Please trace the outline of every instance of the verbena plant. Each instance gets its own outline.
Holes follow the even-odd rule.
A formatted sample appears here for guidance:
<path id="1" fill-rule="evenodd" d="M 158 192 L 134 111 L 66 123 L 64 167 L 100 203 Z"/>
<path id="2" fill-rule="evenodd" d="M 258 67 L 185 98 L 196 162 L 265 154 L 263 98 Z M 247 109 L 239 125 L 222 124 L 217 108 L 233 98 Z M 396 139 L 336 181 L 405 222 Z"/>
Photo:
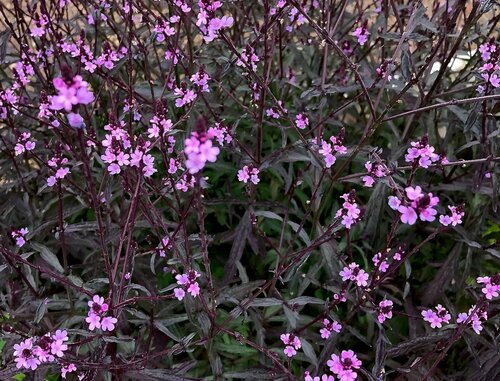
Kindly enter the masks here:
<path id="1" fill-rule="evenodd" d="M 175 0 L 15 0 L 1 2 L 0 179 L 1 379 L 181 380 L 494 380 L 500 377 L 498 324 L 500 280 L 498 169 L 500 55 L 498 6 L 492 1 L 308 0 L 251 1 Z"/>

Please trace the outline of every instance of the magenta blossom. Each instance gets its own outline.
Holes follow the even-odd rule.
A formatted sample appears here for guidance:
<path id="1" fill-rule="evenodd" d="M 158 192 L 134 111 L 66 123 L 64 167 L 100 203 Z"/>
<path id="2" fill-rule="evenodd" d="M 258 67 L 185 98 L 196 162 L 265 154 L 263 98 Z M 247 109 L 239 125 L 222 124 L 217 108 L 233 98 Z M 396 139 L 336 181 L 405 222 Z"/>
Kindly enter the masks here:
<path id="1" fill-rule="evenodd" d="M 352 350 L 342 351 L 340 356 L 333 354 L 331 356 L 331 360 L 327 360 L 327 364 L 330 368 L 330 371 L 338 376 L 340 381 L 352 381 L 357 378 L 357 374 L 353 369 L 359 369 L 362 363 L 357 357 L 355 353 Z"/>
<path id="2" fill-rule="evenodd" d="M 439 303 L 435 308 L 435 312 L 431 309 L 422 311 L 421 315 L 422 314 L 424 321 L 430 322 L 431 328 L 441 328 L 443 323 L 448 324 L 451 318 L 451 316 L 445 308 Z"/>
<path id="3" fill-rule="evenodd" d="M 285 345 L 285 347 L 284 352 L 287 357 L 292 357 L 297 353 L 296 351 L 301 348 L 301 342 L 299 338 L 293 334 L 289 333 L 285 333 L 287 334 L 281 334 L 280 338 L 281 340 Z"/>
<path id="4" fill-rule="evenodd" d="M 75 105 L 82 104 L 90 104 L 94 99 L 94 95 L 89 89 L 89 84 L 83 80 L 81 76 L 77 75 L 70 81 L 66 82 L 61 78 L 56 78 L 53 82 L 54 86 L 58 92 L 58 94 L 52 97 L 52 103 L 50 108 L 54 110 L 59 110 L 63 109 L 69 113 Z"/>

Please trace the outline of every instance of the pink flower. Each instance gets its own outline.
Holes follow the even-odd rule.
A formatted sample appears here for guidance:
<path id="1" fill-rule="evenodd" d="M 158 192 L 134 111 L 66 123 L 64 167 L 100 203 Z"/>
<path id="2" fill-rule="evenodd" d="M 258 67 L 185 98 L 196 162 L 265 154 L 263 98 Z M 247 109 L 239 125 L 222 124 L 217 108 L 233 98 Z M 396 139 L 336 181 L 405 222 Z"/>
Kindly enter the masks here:
<path id="1" fill-rule="evenodd" d="M 117 323 L 117 319 L 114 317 L 107 316 L 103 318 L 101 322 L 101 329 L 104 331 L 113 331 L 115 328 L 115 324 Z"/>
<path id="2" fill-rule="evenodd" d="M 368 37 L 370 33 L 368 31 L 365 24 L 363 26 L 356 28 L 352 35 L 353 36 L 357 38 L 359 44 L 362 46 L 368 41 Z"/>
<path id="3" fill-rule="evenodd" d="M 400 205 L 401 205 L 401 202 L 397 197 L 393 196 L 389 196 L 389 201 L 388 203 L 392 210 L 398 210 Z"/>
<path id="4" fill-rule="evenodd" d="M 176 298 L 180 301 L 185 297 L 185 291 L 181 288 L 175 288 L 174 290 L 174 294 Z"/>
<path id="5" fill-rule="evenodd" d="M 83 119 L 81 115 L 78 113 L 68 113 L 67 116 L 68 122 L 71 127 L 78 128 L 82 127 L 83 123 Z"/>
<path id="6" fill-rule="evenodd" d="M 197 282 L 193 282 L 195 283 L 190 284 L 187 290 L 188 292 L 189 293 L 194 297 L 198 296 L 200 292 L 200 290 L 199 286 Z"/>
<path id="7" fill-rule="evenodd" d="M 382 323 L 387 319 L 391 319 L 392 317 L 392 313 L 393 301 L 383 299 L 379 304 L 378 307 L 379 312 L 378 315 L 378 320 L 381 324 Z"/>
<path id="8" fill-rule="evenodd" d="M 299 338 L 293 334 L 287 333 L 285 334 L 281 334 L 280 337 L 281 340 L 285 345 L 284 353 L 289 357 L 293 357 L 297 352 L 295 351 L 301 348 L 301 342 Z"/>
<path id="9" fill-rule="evenodd" d="M 305 129 L 309 124 L 309 120 L 306 116 L 302 114 L 298 114 L 296 117 L 295 123 L 298 129 Z"/>
<path id="10" fill-rule="evenodd" d="M 71 373 L 77 370 L 77 368 L 74 363 L 70 363 L 70 364 L 61 368 L 61 376 L 64 380 L 66 377 L 67 373 Z"/>
<path id="11" fill-rule="evenodd" d="M 102 313 L 107 311 L 109 307 L 107 303 L 105 303 L 104 297 L 100 297 L 99 295 L 94 295 L 92 300 L 87 303 L 88 305 L 91 309 L 91 313 L 98 314 Z"/>
<path id="12" fill-rule="evenodd" d="M 65 343 L 64 345 L 62 340 L 56 340 L 51 343 L 51 353 L 56 356 L 58 357 L 62 357 L 64 354 L 64 350 L 65 352 L 68 348 L 68 347 Z"/>
<path id="13" fill-rule="evenodd" d="M 329 338 L 332 332 L 337 332 L 338 334 L 341 330 L 342 326 L 336 321 L 332 321 L 331 323 L 328 319 L 324 319 L 323 321 L 323 325 L 324 327 L 320 330 L 321 338 L 325 339 Z"/>
<path id="14" fill-rule="evenodd" d="M 98 330 L 101 326 L 101 322 L 100 324 L 101 319 L 99 315 L 95 314 L 91 314 L 85 319 L 89 326 L 89 330 L 92 331 L 97 328 Z"/>
<path id="15" fill-rule="evenodd" d="M 357 373 L 352 369 L 359 369 L 362 363 L 357 357 L 352 350 L 345 350 L 341 352 L 341 356 L 334 354 L 331 355 L 331 360 L 327 360 L 327 364 L 330 368 L 330 371 L 338 376 L 340 381 L 351 381 L 357 379 Z"/>
<path id="16" fill-rule="evenodd" d="M 415 224 L 415 223 L 417 219 L 417 215 L 415 211 L 412 207 L 400 206 L 399 206 L 398 210 L 401 214 L 400 218 L 402 222 L 411 225 Z"/>
<path id="17" fill-rule="evenodd" d="M 353 262 L 348 267 L 344 267 L 339 274 L 342 278 L 343 281 L 349 281 L 347 280 L 354 281 L 360 287 L 365 287 L 369 284 L 367 282 L 369 277 L 367 273 L 363 270 L 359 268 L 359 265 Z"/>
<path id="18" fill-rule="evenodd" d="M 428 322 L 431 324 L 431 328 L 441 328 L 443 323 L 449 323 L 451 316 L 441 304 L 439 304 L 435 307 L 436 311 L 434 311 L 431 309 L 422 311 L 423 320 Z"/>
<path id="19" fill-rule="evenodd" d="M 58 95 L 52 97 L 52 103 L 50 108 L 54 110 L 59 110 L 64 109 L 68 112 L 72 110 L 73 106 L 80 104 L 90 104 L 94 99 L 93 93 L 88 90 L 88 83 L 84 81 L 81 76 L 77 75 L 72 79 L 71 83 L 67 83 L 61 78 L 56 78 L 53 82 L 54 86 L 58 91 Z"/>

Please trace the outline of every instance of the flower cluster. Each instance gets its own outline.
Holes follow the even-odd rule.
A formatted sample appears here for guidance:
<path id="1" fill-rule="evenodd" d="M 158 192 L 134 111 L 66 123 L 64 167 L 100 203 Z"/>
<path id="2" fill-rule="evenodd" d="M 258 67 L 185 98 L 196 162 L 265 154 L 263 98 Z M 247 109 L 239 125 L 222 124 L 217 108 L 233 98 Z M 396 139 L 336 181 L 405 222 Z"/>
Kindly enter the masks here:
<path id="1" fill-rule="evenodd" d="M 192 103 L 196 100 L 197 96 L 196 92 L 193 90 L 188 88 L 186 83 L 182 82 L 179 87 L 178 87 L 174 89 L 174 93 L 177 97 L 176 101 L 175 102 L 175 106 L 179 108 Z"/>
<path id="2" fill-rule="evenodd" d="M 104 298 L 98 295 L 94 295 L 92 300 L 88 302 L 89 309 L 86 321 L 89 325 L 89 330 L 92 331 L 99 328 L 105 331 L 113 331 L 117 322 L 116 318 L 112 316 L 107 316 L 108 308 L 109 308 L 108 304 L 104 302 Z"/>
<path id="3" fill-rule="evenodd" d="M 245 166 L 241 169 L 238 172 L 238 181 L 242 182 L 246 184 L 249 181 L 256 185 L 260 182 L 259 176 L 258 176 L 260 172 L 259 169 L 252 165 L 248 166 Z"/>
<path id="4" fill-rule="evenodd" d="M 25 237 L 28 233 L 29 232 L 28 228 L 20 228 L 22 229 L 14 230 L 11 233 L 12 238 L 16 241 L 16 245 L 19 247 L 23 247 L 26 242 Z"/>
<path id="5" fill-rule="evenodd" d="M 420 186 L 414 187 L 416 188 L 410 187 L 405 188 L 406 196 L 406 200 L 402 202 L 400 199 L 395 196 L 389 196 L 389 205 L 393 210 L 397 210 L 401 215 L 400 218 L 402 223 L 413 225 L 419 217 L 421 221 L 426 221 L 430 222 L 434 221 L 437 212 L 434 208 L 439 202 L 439 198 L 431 193 L 424 194 Z"/>
<path id="6" fill-rule="evenodd" d="M 352 350 L 343 350 L 340 356 L 333 354 L 331 355 L 331 359 L 327 361 L 327 365 L 330 367 L 330 371 L 338 376 L 340 381 L 352 381 L 357 378 L 357 374 L 354 370 L 360 368 L 362 364 L 355 354 Z"/>
<path id="7" fill-rule="evenodd" d="M 234 21 L 233 17 L 229 16 L 215 17 L 215 11 L 223 5 L 221 1 L 211 1 L 203 0 L 198 2 L 199 8 L 196 25 L 199 27 L 203 34 L 203 38 L 206 43 L 210 42 L 217 38 L 219 31 L 232 26 Z"/>
<path id="8" fill-rule="evenodd" d="M 299 337 L 295 335 L 290 333 L 285 333 L 287 334 L 282 334 L 281 333 L 280 338 L 284 345 L 285 344 L 284 354 L 288 357 L 290 358 L 297 354 L 297 350 L 301 348 L 301 342 Z"/>
<path id="9" fill-rule="evenodd" d="M 236 61 L 236 65 L 241 67 L 248 68 L 248 67 L 252 69 L 252 71 L 256 71 L 257 67 L 257 62 L 259 62 L 260 61 L 253 48 L 249 45 L 245 48 L 245 50 L 240 53 L 240 58 Z"/>
<path id="10" fill-rule="evenodd" d="M 64 109 L 68 114 L 67 116 L 70 126 L 75 127 L 81 127 L 83 123 L 83 119 L 78 113 L 72 112 L 74 107 L 80 104 L 88 104 L 94 101 L 94 95 L 89 89 L 89 85 L 79 74 L 72 78 L 69 78 L 67 72 L 64 79 L 59 77 L 54 79 L 53 82 L 55 88 L 58 92 L 58 94 L 51 97 L 51 103 L 50 108 L 53 110 L 60 110 Z"/>
<path id="11" fill-rule="evenodd" d="M 123 168 L 128 166 L 140 168 L 145 177 L 150 177 L 157 171 L 154 167 L 154 157 L 148 153 L 151 148 L 151 142 L 139 139 L 135 148 L 133 149 L 131 144 L 129 135 L 125 127 L 125 121 L 118 123 L 113 121 L 103 127 L 108 132 L 102 142 L 102 146 L 105 147 L 105 152 L 100 158 L 106 163 L 108 172 L 113 175 L 119 174 Z"/>
<path id="12" fill-rule="evenodd" d="M 309 124 L 309 120 L 307 116 L 301 113 L 296 116 L 295 123 L 298 129 L 305 129 Z"/>
<path id="13" fill-rule="evenodd" d="M 324 157 L 325 163 L 326 168 L 330 168 L 336 161 L 335 153 L 342 154 L 347 154 L 347 148 L 343 144 L 344 134 L 344 130 L 342 129 L 338 136 L 334 136 L 330 137 L 330 143 L 327 141 L 321 139 L 320 144 L 321 142 L 321 147 L 318 152 Z"/>
<path id="14" fill-rule="evenodd" d="M 157 249 L 160 256 L 161 257 L 165 257 L 166 255 L 166 250 L 170 250 L 172 247 L 171 243 L 170 242 L 170 238 L 168 237 L 164 237 L 163 239 L 162 237 L 161 243 L 158 247 L 158 249 Z"/>
<path id="15" fill-rule="evenodd" d="M 31 134 L 28 132 L 22 132 L 19 137 L 16 144 L 14 150 L 16 156 L 17 156 L 27 151 L 30 151 L 34 149 L 36 144 L 35 142 L 30 140 Z"/>
<path id="16" fill-rule="evenodd" d="M 186 273 L 176 275 L 176 280 L 178 285 L 183 287 L 178 287 L 174 289 L 174 295 L 179 301 L 183 300 L 185 296 L 187 291 L 191 296 L 196 297 L 200 294 L 200 288 L 198 282 L 195 280 L 201 276 L 196 270 L 190 270 Z"/>
<path id="17" fill-rule="evenodd" d="M 285 114 L 289 113 L 288 112 L 288 111 L 284 106 L 283 102 L 279 100 L 277 103 L 278 103 L 278 106 L 276 107 L 272 107 L 268 109 L 266 109 L 266 116 L 270 117 L 274 119 L 279 119 L 280 115 L 280 113 Z"/>
<path id="18" fill-rule="evenodd" d="M 422 168 L 428 168 L 431 164 L 439 161 L 443 164 L 447 164 L 447 159 L 444 157 L 440 158 L 440 156 L 434 152 L 435 148 L 429 145 L 427 136 L 423 136 L 419 141 L 410 142 L 411 146 L 407 151 L 405 158 L 406 162 L 412 163 L 421 167 Z"/>
<path id="19" fill-rule="evenodd" d="M 10 112 L 15 115 L 18 114 L 18 109 L 17 111 L 19 98 L 11 89 L 7 89 L 0 92 L 0 118 L 4 119 L 7 118 L 8 112 Z"/>
<path id="20" fill-rule="evenodd" d="M 304 374 L 304 381 L 333 381 L 335 380 L 334 376 L 330 375 L 324 374 L 323 375 L 314 377 L 310 376 L 310 372 L 308 371 L 307 370 Z"/>
<path id="21" fill-rule="evenodd" d="M 59 155 L 55 156 L 48 161 L 48 165 L 55 171 L 55 175 L 51 176 L 47 179 L 47 184 L 51 187 L 55 185 L 57 181 L 65 178 L 70 172 L 69 168 L 63 166 L 67 164 L 69 159 L 63 158 Z"/>
<path id="22" fill-rule="evenodd" d="M 462 224 L 462 219 L 465 215 L 463 206 L 451 206 L 451 205 L 447 207 L 450 209 L 451 215 L 440 215 L 439 220 L 442 225 L 447 226 L 451 225 L 454 226 L 461 224 Z"/>
<path id="23" fill-rule="evenodd" d="M 220 151 L 218 147 L 214 147 L 212 143 L 213 136 L 214 135 L 202 132 L 193 132 L 190 138 L 185 140 L 185 145 L 184 152 L 187 158 L 186 162 L 186 166 L 190 174 L 194 174 L 203 169 L 207 162 L 215 162 Z"/>
<path id="24" fill-rule="evenodd" d="M 487 320 L 488 316 L 486 311 L 483 309 L 476 309 L 476 305 L 472 305 L 467 313 L 459 313 L 456 322 L 459 324 L 466 324 L 467 320 L 469 320 L 467 324 L 471 326 L 474 331 L 479 335 L 483 328 L 482 322 Z"/>
<path id="25" fill-rule="evenodd" d="M 204 71 L 203 67 L 200 67 L 199 71 L 194 74 L 190 77 L 191 82 L 195 84 L 201 92 L 210 92 L 208 85 L 208 81 L 210 80 L 210 76 Z"/>
<path id="26" fill-rule="evenodd" d="M 392 318 L 392 314 L 393 302 L 389 300 L 385 299 L 378 303 L 378 315 L 377 317 L 379 322 L 382 323 L 387 319 L 391 319 Z"/>
<path id="27" fill-rule="evenodd" d="M 58 358 L 63 357 L 65 352 L 69 347 L 64 343 L 68 340 L 67 331 L 63 330 L 58 330 L 54 333 L 48 333 L 39 338 L 33 337 L 27 339 L 18 344 L 14 344 L 14 355 L 17 369 L 23 368 L 34 370 L 42 363 L 54 362 Z"/>
<path id="28" fill-rule="evenodd" d="M 486 81 L 486 83 L 496 88 L 500 87 L 500 77 L 497 72 L 500 70 L 499 60 L 500 58 L 500 50 L 494 42 L 495 41 L 490 41 L 480 45 L 479 50 L 480 51 L 482 60 L 484 61 L 483 64 L 480 68 L 482 78 Z M 481 86 L 480 92 L 484 92 L 484 86 Z"/>
<path id="29" fill-rule="evenodd" d="M 64 380 L 65 379 L 67 374 L 75 372 L 77 369 L 76 365 L 72 363 L 62 367 L 61 370 L 61 376 Z M 82 378 L 84 377 L 80 378 L 80 376 L 79 375 L 79 379 L 84 379 Z"/>
<path id="30" fill-rule="evenodd" d="M 449 324 L 451 316 L 445 308 L 439 303 L 435 308 L 435 312 L 431 309 L 422 311 L 421 315 L 423 316 L 423 320 L 429 322 L 432 328 L 441 328 L 443 323 Z"/>
<path id="31" fill-rule="evenodd" d="M 362 269 L 360 269 L 359 265 L 353 262 L 347 266 L 342 269 L 339 274 L 344 282 L 347 281 L 351 281 L 356 282 L 357 286 L 361 287 L 365 287 L 368 285 L 368 281 L 369 275 Z"/>
<path id="32" fill-rule="evenodd" d="M 388 261 L 389 259 L 389 254 L 391 251 L 391 249 L 388 249 L 384 252 L 378 252 L 372 257 L 372 261 L 375 267 L 375 269 L 381 273 L 386 273 L 390 265 Z M 401 259 L 404 252 L 403 248 L 399 247 L 392 255 L 392 263 L 399 262 Z"/>
<path id="33" fill-rule="evenodd" d="M 174 15 L 167 20 L 163 18 L 159 18 L 153 29 L 156 34 L 156 42 L 163 42 L 167 36 L 169 37 L 175 34 L 175 28 L 169 23 L 176 24 L 180 20 L 180 16 Z"/>
<path id="34" fill-rule="evenodd" d="M 69 53 L 74 58 L 78 58 L 83 66 L 84 70 L 90 73 L 94 73 L 98 67 L 110 70 L 114 68 L 116 62 L 123 58 L 128 53 L 128 49 L 124 46 L 120 48 L 120 50 L 116 52 L 111 50 L 110 44 L 106 41 L 104 41 L 101 55 L 95 58 L 94 51 L 86 42 L 85 38 L 81 36 L 75 43 L 60 40 L 59 47 L 63 53 Z M 92 19 L 89 21 L 96 21 Z"/>
<path id="35" fill-rule="evenodd" d="M 356 195 L 354 189 L 350 192 L 342 195 L 341 198 L 345 200 L 342 205 L 342 208 L 337 211 L 335 217 L 338 218 L 342 217 L 341 223 L 347 229 L 351 229 L 352 225 L 358 222 L 360 219 L 361 210 L 359 209 L 355 199 Z"/>
<path id="36" fill-rule="evenodd" d="M 373 187 L 373 186 L 375 182 L 375 178 L 380 178 L 386 176 L 387 172 L 386 168 L 383 164 L 379 163 L 372 163 L 371 161 L 367 161 L 364 166 L 368 173 L 368 175 L 365 175 L 362 179 L 365 187 Z"/>
<path id="37" fill-rule="evenodd" d="M 483 284 L 484 286 L 482 289 L 482 293 L 485 295 L 486 299 L 490 300 L 499 296 L 500 286 L 500 274 L 498 274 L 492 277 L 484 276 L 486 277 L 478 277 L 477 279 L 477 283 L 479 284 Z"/>
<path id="38" fill-rule="evenodd" d="M 365 20 L 363 24 L 357 28 L 355 30 L 352 34 L 352 36 L 356 37 L 358 42 L 360 46 L 362 46 L 368 41 L 368 37 L 370 34 L 368 31 L 367 25 L 367 21 Z"/>
<path id="39" fill-rule="evenodd" d="M 342 329 L 342 325 L 336 321 L 334 319 L 331 323 L 330 320 L 325 318 L 323 321 L 323 328 L 320 329 L 321 338 L 326 339 L 327 339 L 331 336 L 332 332 L 340 333 L 341 329 Z"/>
<path id="40" fill-rule="evenodd" d="M 171 131 L 173 127 L 172 121 L 165 116 L 166 110 L 161 109 L 161 111 L 154 115 L 150 121 L 150 126 L 148 129 L 148 138 L 152 139 L 155 138 L 164 137 L 167 133 Z"/>
<path id="41" fill-rule="evenodd" d="M 214 127 L 210 127 L 207 132 L 208 136 L 213 136 L 220 146 L 223 146 L 226 142 L 226 144 L 230 144 L 231 143 L 233 139 L 229 127 L 223 125 L 222 123 L 216 122 Z"/>

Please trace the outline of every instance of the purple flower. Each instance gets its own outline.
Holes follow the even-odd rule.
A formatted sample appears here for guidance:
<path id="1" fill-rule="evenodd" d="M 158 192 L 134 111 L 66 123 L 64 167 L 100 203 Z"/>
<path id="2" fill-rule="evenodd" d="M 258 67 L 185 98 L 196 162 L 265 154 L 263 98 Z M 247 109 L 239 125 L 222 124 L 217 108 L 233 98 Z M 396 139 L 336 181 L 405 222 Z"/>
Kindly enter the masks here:
<path id="1" fill-rule="evenodd" d="M 393 302 L 389 300 L 384 299 L 379 303 L 378 308 L 378 320 L 381 324 L 382 323 L 387 319 L 391 319 L 392 317 L 392 312 Z"/>
<path id="2" fill-rule="evenodd" d="M 67 116 L 68 122 L 70 126 L 75 128 L 79 128 L 83 126 L 83 120 L 82 116 L 78 113 L 68 113 Z"/>
<path id="3" fill-rule="evenodd" d="M 331 356 L 331 360 L 327 360 L 327 364 L 330 368 L 330 371 L 338 376 L 340 381 L 351 381 L 357 379 L 357 374 L 353 369 L 359 369 L 362 363 L 360 361 L 352 350 L 342 351 L 340 356 L 333 354 Z"/>
<path id="4" fill-rule="evenodd" d="M 421 316 L 422 314 L 423 320 L 431 323 L 431 328 L 441 328 L 443 323 L 449 323 L 451 316 L 441 304 L 438 304 L 435 308 L 436 312 L 431 309 L 422 311 Z"/>
<path id="5" fill-rule="evenodd" d="M 301 348 L 301 342 L 299 338 L 293 334 L 289 333 L 285 333 L 287 334 L 281 334 L 280 337 L 281 340 L 285 345 L 284 353 L 289 357 L 293 357 L 297 352 L 295 351 Z"/>
<path id="6" fill-rule="evenodd" d="M 101 329 L 104 331 L 113 331 L 115 328 L 115 324 L 117 323 L 117 319 L 115 317 L 107 316 L 103 318 L 101 322 Z"/>
<path id="7" fill-rule="evenodd" d="M 91 313 L 92 314 L 89 314 L 85 320 L 89 325 L 89 330 L 92 331 L 97 328 L 98 330 L 101 326 L 101 322 L 100 324 L 101 319 L 99 315 Z"/>
<path id="8" fill-rule="evenodd" d="M 52 103 L 50 108 L 54 110 L 59 110 L 63 109 L 68 112 L 72 110 L 73 106 L 80 104 L 90 104 L 94 99 L 93 93 L 88 90 L 88 83 L 84 81 L 81 76 L 77 75 L 72 79 L 71 83 L 67 83 L 61 78 L 57 78 L 53 80 L 54 87 L 58 90 L 58 94 L 56 96 L 52 96 Z"/>

